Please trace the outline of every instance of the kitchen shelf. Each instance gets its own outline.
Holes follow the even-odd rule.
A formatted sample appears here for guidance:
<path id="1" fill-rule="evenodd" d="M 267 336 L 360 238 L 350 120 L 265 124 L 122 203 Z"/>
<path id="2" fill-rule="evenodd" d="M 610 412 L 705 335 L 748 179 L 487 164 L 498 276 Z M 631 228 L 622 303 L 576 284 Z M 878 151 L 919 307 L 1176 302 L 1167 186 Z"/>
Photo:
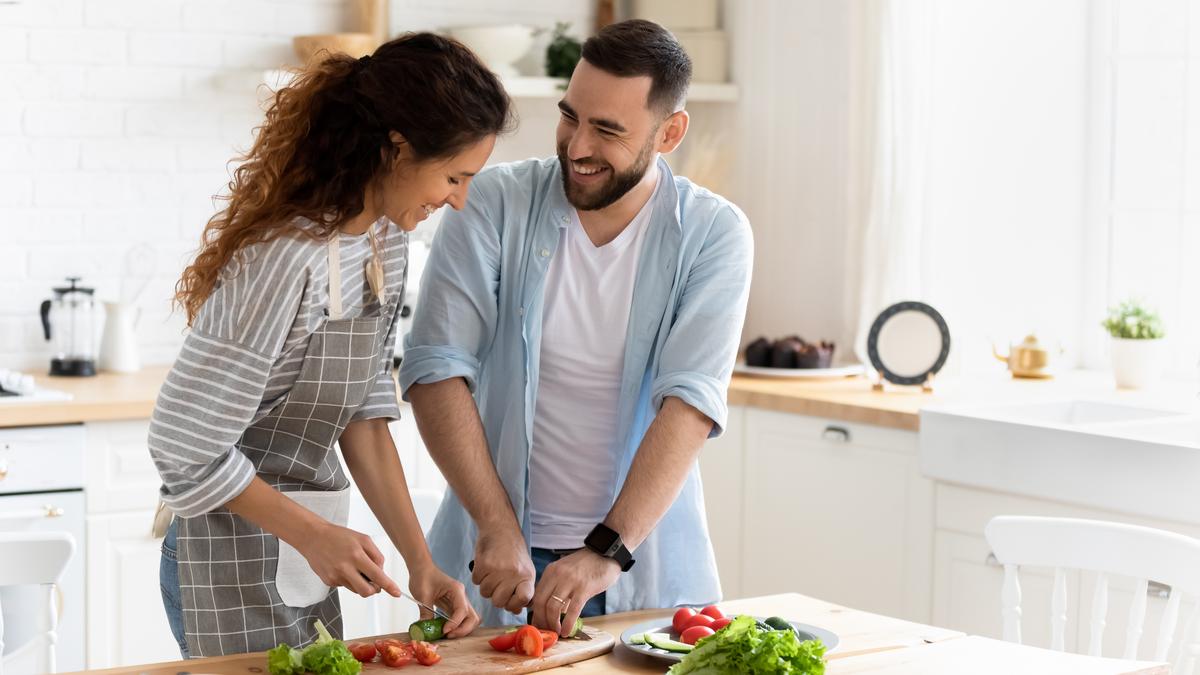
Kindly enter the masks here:
<path id="1" fill-rule="evenodd" d="M 567 80 L 560 78 L 538 77 L 517 77 L 503 79 L 504 86 L 512 98 L 556 98 L 561 96 Z M 737 84 L 723 83 L 698 82 L 691 85 L 688 98 L 688 102 L 731 102 L 737 100 L 740 92 Z M 294 76 L 294 71 L 286 69 L 274 69 L 263 72 L 263 81 L 270 90 L 274 91 L 286 85 Z"/>

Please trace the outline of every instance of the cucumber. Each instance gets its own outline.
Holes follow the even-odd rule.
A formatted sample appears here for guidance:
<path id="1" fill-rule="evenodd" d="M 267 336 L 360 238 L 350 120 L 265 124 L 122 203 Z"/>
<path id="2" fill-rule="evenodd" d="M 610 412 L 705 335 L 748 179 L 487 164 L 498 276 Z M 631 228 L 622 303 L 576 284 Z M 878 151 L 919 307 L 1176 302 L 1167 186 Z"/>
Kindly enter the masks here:
<path id="1" fill-rule="evenodd" d="M 635 634 L 630 637 L 630 644 L 637 645 L 642 645 L 646 644 L 645 633 L 638 633 L 640 634 Z"/>
<path id="2" fill-rule="evenodd" d="M 694 649 L 693 645 L 690 645 L 670 639 L 668 635 L 660 633 L 646 633 L 645 638 L 646 644 L 657 648 L 676 653 L 687 653 Z"/>
<path id="3" fill-rule="evenodd" d="M 435 618 L 417 621 L 410 625 L 409 634 L 413 641 L 421 641 L 432 642 L 443 638 L 443 631 L 446 620 L 439 617 Z"/>
<path id="4" fill-rule="evenodd" d="M 773 616 L 765 619 L 764 623 L 776 630 L 781 630 L 790 631 L 794 629 L 787 620 L 777 616 Z"/>
<path id="5" fill-rule="evenodd" d="M 575 637 L 580 631 L 583 627 L 583 623 L 582 618 L 577 618 L 574 625 L 571 630 L 566 637 L 569 639 Z M 562 618 L 566 618 L 564 614 Z"/>

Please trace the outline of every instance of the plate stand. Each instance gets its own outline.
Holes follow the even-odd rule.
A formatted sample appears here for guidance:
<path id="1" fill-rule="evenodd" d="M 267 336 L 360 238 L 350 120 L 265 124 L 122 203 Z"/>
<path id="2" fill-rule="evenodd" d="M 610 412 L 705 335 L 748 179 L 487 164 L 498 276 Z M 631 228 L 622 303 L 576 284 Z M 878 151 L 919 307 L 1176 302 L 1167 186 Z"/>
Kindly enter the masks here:
<path id="1" fill-rule="evenodd" d="M 872 384 L 872 390 L 878 392 L 883 392 L 887 390 L 886 381 L 881 371 L 874 370 L 874 380 Z M 926 376 L 926 380 L 919 385 L 922 393 L 932 393 L 935 374 L 931 373 Z M 895 388 L 912 386 L 916 385 L 889 385 Z"/>

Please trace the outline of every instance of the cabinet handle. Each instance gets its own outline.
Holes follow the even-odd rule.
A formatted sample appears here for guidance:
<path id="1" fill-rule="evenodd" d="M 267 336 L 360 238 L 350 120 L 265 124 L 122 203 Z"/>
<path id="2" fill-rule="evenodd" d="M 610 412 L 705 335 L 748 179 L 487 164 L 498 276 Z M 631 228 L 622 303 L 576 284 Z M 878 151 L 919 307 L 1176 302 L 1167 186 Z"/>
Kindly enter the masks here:
<path id="1" fill-rule="evenodd" d="M 8 475 L 9 471 L 6 464 L 0 464 L 0 480 L 4 480 Z"/>
<path id="2" fill-rule="evenodd" d="M 55 518 L 65 516 L 65 511 L 63 508 L 50 504 L 44 505 L 45 513 L 45 517 L 50 518 Z"/>
<path id="3" fill-rule="evenodd" d="M 849 430 L 840 426 L 830 425 L 825 427 L 821 434 L 821 439 L 828 441 L 846 443 L 850 441 L 850 434 Z"/>

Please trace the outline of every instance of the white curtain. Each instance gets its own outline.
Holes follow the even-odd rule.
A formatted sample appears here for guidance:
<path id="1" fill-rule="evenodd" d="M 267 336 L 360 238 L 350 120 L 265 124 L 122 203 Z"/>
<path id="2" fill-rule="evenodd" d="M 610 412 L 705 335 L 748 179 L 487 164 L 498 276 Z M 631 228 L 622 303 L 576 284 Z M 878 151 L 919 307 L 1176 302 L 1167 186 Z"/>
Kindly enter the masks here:
<path id="1" fill-rule="evenodd" d="M 925 210 L 929 144 L 933 32 L 933 0 L 867 0 L 862 4 L 864 33 L 861 48 L 862 99 L 859 107 L 861 143 L 858 162 L 865 207 L 850 219 L 847 237 L 847 310 L 857 358 L 867 364 L 866 336 L 879 311 L 900 300 L 921 300 L 928 289 L 924 277 L 928 259 L 925 231 Z"/>

